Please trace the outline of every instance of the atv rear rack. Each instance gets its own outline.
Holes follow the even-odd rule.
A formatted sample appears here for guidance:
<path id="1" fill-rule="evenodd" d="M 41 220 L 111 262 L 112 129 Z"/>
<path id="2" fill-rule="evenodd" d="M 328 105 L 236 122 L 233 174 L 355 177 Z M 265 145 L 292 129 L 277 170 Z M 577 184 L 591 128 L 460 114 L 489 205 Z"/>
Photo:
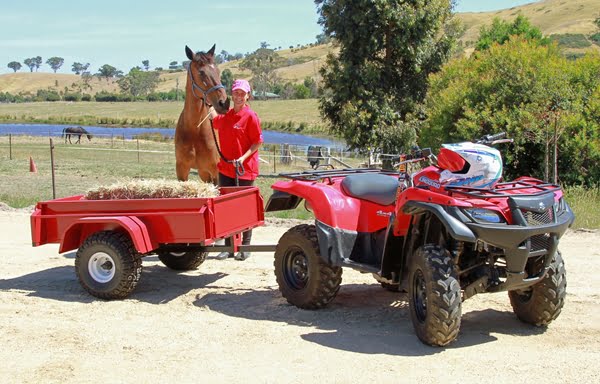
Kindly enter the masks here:
<path id="1" fill-rule="evenodd" d="M 317 181 L 327 179 L 331 182 L 331 179 L 335 177 L 343 177 L 354 174 L 365 173 L 383 174 L 393 176 L 399 176 L 399 172 L 390 170 L 375 169 L 369 168 L 347 168 L 343 169 L 321 170 L 301 171 L 303 172 L 281 173 L 278 176 L 294 180 L 309 181 Z"/>
<path id="2" fill-rule="evenodd" d="M 446 186 L 445 189 L 451 194 L 455 193 L 480 198 L 494 198 L 509 197 L 518 193 L 519 196 L 539 196 L 551 192 L 560 191 L 560 186 L 550 183 L 546 183 L 534 178 L 524 177 L 513 181 L 507 182 L 499 183 L 492 189 L 472 187 L 462 186 Z"/>

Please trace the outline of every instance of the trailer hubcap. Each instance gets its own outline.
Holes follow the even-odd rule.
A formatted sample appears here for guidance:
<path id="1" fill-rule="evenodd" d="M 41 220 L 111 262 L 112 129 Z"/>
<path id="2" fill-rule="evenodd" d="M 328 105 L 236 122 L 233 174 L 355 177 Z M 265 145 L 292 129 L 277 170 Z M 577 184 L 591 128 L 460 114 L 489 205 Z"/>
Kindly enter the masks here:
<path id="1" fill-rule="evenodd" d="M 414 305 L 415 313 L 417 317 L 420 322 L 424 322 L 426 318 L 427 314 L 427 303 L 426 284 L 425 279 L 421 270 L 417 270 L 415 274 L 413 280 L 413 290 L 412 301 Z"/>
<path id="2" fill-rule="evenodd" d="M 308 262 L 304 252 L 300 249 L 291 249 L 286 255 L 284 265 L 284 275 L 286 280 L 291 287 L 295 289 L 302 289 L 307 285 L 308 277 Z"/>
<path id="3" fill-rule="evenodd" d="M 114 278 L 115 274 L 115 265 L 114 261 L 112 257 L 106 253 L 102 252 L 93 254 L 88 263 L 88 271 L 91 277 L 96 281 L 100 283 L 106 283 L 110 281 Z"/>

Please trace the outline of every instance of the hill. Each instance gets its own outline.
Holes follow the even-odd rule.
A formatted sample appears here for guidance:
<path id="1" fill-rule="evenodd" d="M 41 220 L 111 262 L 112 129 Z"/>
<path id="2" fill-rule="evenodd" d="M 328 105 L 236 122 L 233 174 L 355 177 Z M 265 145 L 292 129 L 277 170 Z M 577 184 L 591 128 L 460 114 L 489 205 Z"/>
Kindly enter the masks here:
<path id="1" fill-rule="evenodd" d="M 588 43 L 586 47 L 565 46 L 565 52 L 571 54 L 579 54 L 588 50 L 600 50 L 598 45 L 589 43 L 584 36 L 588 36 L 599 29 L 593 22 L 600 16 L 600 0 L 545 0 L 521 6 L 492 12 L 480 12 L 458 13 L 458 17 L 463 23 L 466 29 L 461 39 L 466 53 L 470 52 L 482 26 L 491 24 L 494 17 L 506 20 L 512 20 L 519 14 L 524 15 L 546 35 L 569 36 L 564 34 L 581 34 L 577 37 Z M 39 89 L 52 88 L 63 92 L 66 87 L 72 90 L 85 88 L 79 76 L 72 74 L 64 74 L 19 72 L 17 73 L 0 75 L 0 92 L 9 92 L 15 94 L 21 92 L 34 92 Z M 301 82 L 306 76 L 317 77 L 319 68 L 325 61 L 325 56 L 336 48 L 330 45 L 320 45 L 276 51 L 277 53 L 288 61 L 289 65 L 277 70 L 279 77 L 286 81 Z M 182 90 L 186 82 L 186 72 L 162 72 L 157 91 L 168 91 L 177 87 Z M 112 91 L 119 90 L 116 82 L 94 79 L 89 83 L 92 88 L 83 91 L 92 94 L 103 90 Z M 239 69 L 239 60 L 220 64 L 221 70 L 230 69 L 235 77 L 250 78 L 252 73 Z"/>

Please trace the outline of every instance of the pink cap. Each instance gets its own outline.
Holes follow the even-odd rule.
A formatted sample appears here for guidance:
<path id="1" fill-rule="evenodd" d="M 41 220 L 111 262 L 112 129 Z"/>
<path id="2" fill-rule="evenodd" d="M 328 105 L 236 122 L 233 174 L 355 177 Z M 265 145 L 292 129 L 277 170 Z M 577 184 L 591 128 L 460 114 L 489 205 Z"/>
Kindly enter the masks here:
<path id="1" fill-rule="evenodd" d="M 240 89 L 247 93 L 250 93 L 251 89 L 249 82 L 247 80 L 239 79 L 237 80 L 235 80 L 232 86 L 232 91 L 234 91 L 238 89 Z"/>

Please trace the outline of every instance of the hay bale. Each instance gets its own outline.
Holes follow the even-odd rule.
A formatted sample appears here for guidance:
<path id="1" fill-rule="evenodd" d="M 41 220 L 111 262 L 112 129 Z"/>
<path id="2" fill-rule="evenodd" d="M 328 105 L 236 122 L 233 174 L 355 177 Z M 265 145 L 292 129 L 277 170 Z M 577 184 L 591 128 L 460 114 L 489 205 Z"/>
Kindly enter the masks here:
<path id="1" fill-rule="evenodd" d="M 177 198 L 196 198 L 200 197 L 204 198 L 215 197 L 219 195 L 218 187 L 210 183 L 206 183 L 198 181 L 189 181 L 183 182 L 172 180 L 162 180 L 155 179 L 151 180 L 133 180 L 117 182 L 109 186 L 98 186 L 87 191 L 84 196 L 84 199 L 91 200 L 135 199 Z"/>

